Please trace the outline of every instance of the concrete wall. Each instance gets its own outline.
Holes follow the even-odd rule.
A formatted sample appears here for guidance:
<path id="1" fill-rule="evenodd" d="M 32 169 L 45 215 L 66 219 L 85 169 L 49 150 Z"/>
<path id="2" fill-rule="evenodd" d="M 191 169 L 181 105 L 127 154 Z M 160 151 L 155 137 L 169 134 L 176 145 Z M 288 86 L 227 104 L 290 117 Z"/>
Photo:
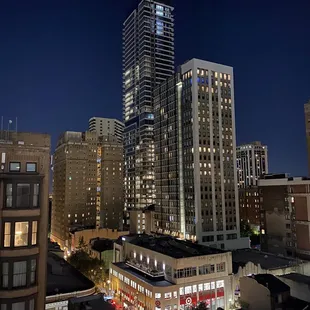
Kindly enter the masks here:
<path id="1" fill-rule="evenodd" d="M 310 293 L 310 288 L 308 284 L 300 283 L 294 281 L 290 279 L 287 279 L 283 277 L 278 277 L 279 279 L 290 287 L 291 296 L 305 301 L 310 302 L 310 296 L 309 291 Z"/>
<path id="2" fill-rule="evenodd" d="M 244 277 L 240 279 L 240 288 L 241 300 L 241 304 L 244 303 L 248 305 L 250 310 L 271 310 L 271 307 L 270 292 L 267 288 L 262 285 L 258 284 L 256 280 L 248 277 Z"/>

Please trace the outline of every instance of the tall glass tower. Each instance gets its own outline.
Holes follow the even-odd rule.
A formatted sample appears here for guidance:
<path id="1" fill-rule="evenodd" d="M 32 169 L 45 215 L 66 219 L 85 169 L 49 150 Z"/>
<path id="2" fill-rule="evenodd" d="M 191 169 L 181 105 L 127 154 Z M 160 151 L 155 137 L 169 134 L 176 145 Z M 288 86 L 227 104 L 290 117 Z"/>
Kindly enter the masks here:
<path id="1" fill-rule="evenodd" d="M 174 73 L 174 28 L 173 7 L 166 1 L 142 0 L 134 11 L 128 16 L 123 25 L 123 117 L 125 125 L 124 136 L 125 172 L 125 208 L 142 208 L 155 202 L 154 167 L 154 136 L 153 131 L 154 123 L 153 100 L 153 90 L 155 86 L 160 84 Z"/>

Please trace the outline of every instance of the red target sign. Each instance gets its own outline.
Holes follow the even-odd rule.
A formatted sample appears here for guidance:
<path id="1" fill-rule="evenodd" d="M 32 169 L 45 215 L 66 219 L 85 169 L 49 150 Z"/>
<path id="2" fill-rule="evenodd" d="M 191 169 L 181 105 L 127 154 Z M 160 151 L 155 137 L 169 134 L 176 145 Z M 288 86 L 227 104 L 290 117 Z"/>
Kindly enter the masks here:
<path id="1" fill-rule="evenodd" d="M 186 304 L 189 304 L 187 305 L 192 304 L 192 301 L 191 297 L 187 297 L 189 298 L 186 298 Z"/>
<path id="2" fill-rule="evenodd" d="M 155 306 L 159 308 L 161 306 L 161 302 L 158 300 L 155 301 Z"/>

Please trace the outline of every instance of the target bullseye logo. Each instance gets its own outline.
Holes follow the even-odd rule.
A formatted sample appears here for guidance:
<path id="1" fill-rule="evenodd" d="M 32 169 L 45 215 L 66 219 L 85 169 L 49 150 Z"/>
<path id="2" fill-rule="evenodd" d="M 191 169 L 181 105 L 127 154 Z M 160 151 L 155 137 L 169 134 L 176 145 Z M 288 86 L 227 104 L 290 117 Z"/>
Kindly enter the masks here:
<path id="1" fill-rule="evenodd" d="M 189 298 L 186 298 L 186 304 L 191 304 L 192 302 L 192 301 L 191 297 L 187 297 Z"/>
<path id="2" fill-rule="evenodd" d="M 161 305 L 160 301 L 158 300 L 155 301 L 155 306 L 159 308 Z"/>

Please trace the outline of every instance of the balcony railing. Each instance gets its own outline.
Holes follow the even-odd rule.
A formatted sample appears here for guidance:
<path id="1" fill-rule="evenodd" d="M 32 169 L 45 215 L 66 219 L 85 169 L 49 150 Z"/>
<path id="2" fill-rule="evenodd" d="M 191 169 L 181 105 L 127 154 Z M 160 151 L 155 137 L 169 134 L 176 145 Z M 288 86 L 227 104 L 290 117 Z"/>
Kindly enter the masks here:
<path id="1" fill-rule="evenodd" d="M 133 260 L 127 260 L 126 263 L 129 266 L 137 270 L 146 274 L 151 277 L 156 278 L 165 276 L 163 271 L 160 271 L 154 268 L 151 268 L 135 261 Z"/>

